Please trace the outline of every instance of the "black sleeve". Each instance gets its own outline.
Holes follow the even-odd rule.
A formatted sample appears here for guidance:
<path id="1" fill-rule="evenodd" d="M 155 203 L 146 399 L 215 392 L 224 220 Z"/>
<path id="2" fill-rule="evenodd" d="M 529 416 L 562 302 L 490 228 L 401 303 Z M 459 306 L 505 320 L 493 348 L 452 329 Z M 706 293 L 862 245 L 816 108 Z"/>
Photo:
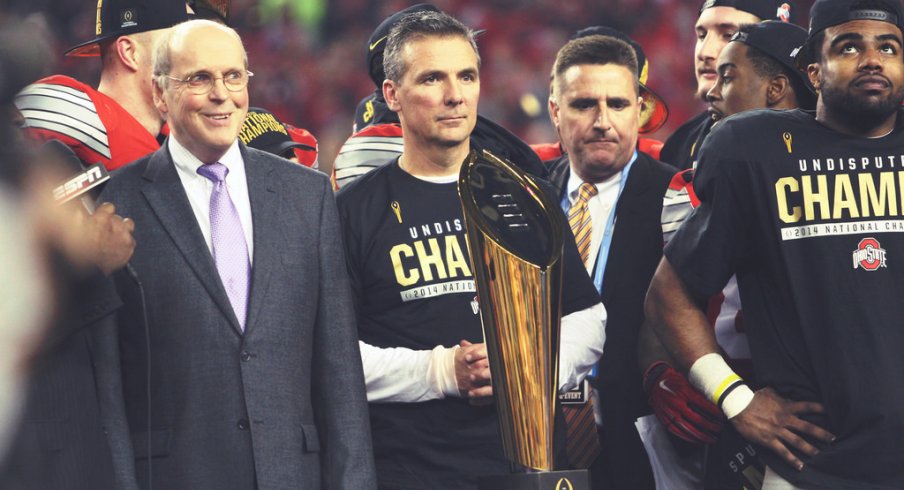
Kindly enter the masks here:
<path id="1" fill-rule="evenodd" d="M 749 163 L 745 158 L 749 153 L 744 147 L 744 139 L 731 120 L 726 120 L 704 140 L 693 182 L 694 189 L 701 202 L 677 232 L 665 249 L 665 255 L 692 294 L 702 296 L 708 296 L 721 290 L 737 268 L 740 258 L 748 253 L 750 220 L 755 218 L 749 207 L 753 201 L 746 170 Z"/>
<path id="2" fill-rule="evenodd" d="M 362 289 L 360 281 L 360 266 L 358 262 L 360 256 L 358 252 L 360 241 L 360 227 L 353 224 L 353 217 L 357 214 L 349 209 L 355 202 L 355 198 L 348 198 L 347 187 L 342 189 L 336 197 L 336 201 L 339 217 L 342 240 L 350 288 L 352 293 L 352 300 L 357 318 L 360 309 Z"/>
<path id="3" fill-rule="evenodd" d="M 113 281 L 98 270 L 76 271 L 60 254 L 54 254 L 51 261 L 54 266 L 56 279 L 66 293 L 60 305 L 60 312 L 58 318 L 47 331 L 40 348 L 40 352 L 48 352 L 77 333 L 92 325 L 102 318 L 113 313 L 122 306 L 122 302 L 114 286 Z"/>
<path id="4" fill-rule="evenodd" d="M 563 275 L 562 316 L 589 308 L 600 302 L 600 296 L 585 268 L 578 252 L 573 234 L 569 227 L 565 226 L 563 261 Z"/>
<path id="5" fill-rule="evenodd" d="M 377 209 L 382 209 L 372 203 L 389 201 L 389 170 L 398 157 L 391 160 L 343 187 L 336 195 L 336 203 L 347 271 L 356 317 L 359 317 L 365 297 L 363 280 L 368 276 L 367 269 L 371 264 L 366 263 L 366 257 L 369 252 L 370 243 L 380 220 Z"/>

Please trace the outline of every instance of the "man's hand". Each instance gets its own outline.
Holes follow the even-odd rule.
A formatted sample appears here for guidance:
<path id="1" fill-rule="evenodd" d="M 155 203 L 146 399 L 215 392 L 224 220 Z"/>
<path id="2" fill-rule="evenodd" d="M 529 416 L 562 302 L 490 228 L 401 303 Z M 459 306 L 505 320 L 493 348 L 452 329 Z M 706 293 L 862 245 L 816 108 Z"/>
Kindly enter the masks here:
<path id="1" fill-rule="evenodd" d="M 834 441 L 835 436 L 822 428 L 801 419 L 796 415 L 807 413 L 823 413 L 824 409 L 821 404 L 813 402 L 792 402 L 781 397 L 770 388 L 765 388 L 756 392 L 752 401 L 746 408 L 731 420 L 734 426 L 746 439 L 769 448 L 798 470 L 802 470 L 805 464 L 793 454 L 790 449 L 795 449 L 811 457 L 817 455 L 819 450 L 798 434 L 810 436 L 815 439 L 827 443 Z"/>
<path id="2" fill-rule="evenodd" d="M 705 398 L 701 393 L 691 386 L 687 378 L 665 362 L 660 361 L 651 365 L 644 374 L 644 388 L 649 397 L 648 401 L 656 416 L 674 436 L 694 444 L 711 444 L 715 443 L 724 423 L 725 417 L 717 406 Z"/>
<path id="3" fill-rule="evenodd" d="M 91 242 L 93 253 L 92 261 L 107 275 L 125 266 L 132 255 L 135 247 L 135 241 L 132 235 L 135 225 L 133 221 L 115 214 L 115 206 L 110 203 L 102 203 L 86 221 L 86 234 Z"/>
<path id="4" fill-rule="evenodd" d="M 470 399 L 473 404 L 485 404 L 491 402 L 493 393 L 491 383 L 490 370 L 485 343 L 474 344 L 462 339 L 455 355 L 455 370 L 457 383 L 462 395 Z"/>

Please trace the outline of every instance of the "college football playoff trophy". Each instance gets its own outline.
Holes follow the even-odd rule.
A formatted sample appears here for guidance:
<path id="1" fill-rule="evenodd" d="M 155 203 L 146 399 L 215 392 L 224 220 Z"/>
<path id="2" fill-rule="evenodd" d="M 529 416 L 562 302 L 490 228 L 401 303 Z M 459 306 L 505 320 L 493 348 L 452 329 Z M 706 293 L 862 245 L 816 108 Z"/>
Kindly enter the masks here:
<path id="1" fill-rule="evenodd" d="M 472 151 L 462 166 L 458 186 L 464 213 L 469 248 L 492 376 L 493 389 L 505 454 L 513 464 L 514 474 L 485 477 L 479 483 L 480 489 L 509 490 L 535 489 L 554 490 L 582 490 L 587 488 L 587 471 L 553 471 L 553 439 L 558 377 L 559 330 L 561 314 L 562 262 L 565 219 L 554 200 L 548 196 L 519 168 L 483 149 L 480 153 Z"/>

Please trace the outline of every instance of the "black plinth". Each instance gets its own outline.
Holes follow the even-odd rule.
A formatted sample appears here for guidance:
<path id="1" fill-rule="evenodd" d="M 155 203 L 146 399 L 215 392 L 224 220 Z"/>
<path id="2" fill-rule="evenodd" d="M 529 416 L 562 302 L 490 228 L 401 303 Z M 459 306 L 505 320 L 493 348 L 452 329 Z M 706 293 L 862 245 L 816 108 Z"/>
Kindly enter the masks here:
<path id="1" fill-rule="evenodd" d="M 589 490 L 589 479 L 587 470 L 570 470 L 568 471 L 560 471 L 514 474 L 482 477 L 478 479 L 478 490 Z"/>

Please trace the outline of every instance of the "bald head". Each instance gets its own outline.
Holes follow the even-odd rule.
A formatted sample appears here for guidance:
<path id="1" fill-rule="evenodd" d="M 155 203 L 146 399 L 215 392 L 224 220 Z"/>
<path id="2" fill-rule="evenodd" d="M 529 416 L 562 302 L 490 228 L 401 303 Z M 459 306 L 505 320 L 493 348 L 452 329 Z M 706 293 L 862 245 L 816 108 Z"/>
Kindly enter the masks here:
<path id="1" fill-rule="evenodd" d="M 204 19 L 199 19 L 181 23 L 169 30 L 157 43 L 153 58 L 154 76 L 157 82 L 161 87 L 165 87 L 167 82 L 166 76 L 172 72 L 172 64 L 173 52 L 182 50 L 187 38 L 195 35 L 218 30 L 233 37 L 242 47 L 245 69 L 248 65 L 247 53 L 244 49 L 240 36 L 235 30 L 220 23 Z"/>
<path id="2" fill-rule="evenodd" d="M 154 102 L 158 112 L 168 121 L 172 137 L 202 162 L 207 163 L 216 162 L 236 142 L 248 108 L 248 82 L 251 76 L 247 69 L 247 55 L 240 38 L 234 30 L 212 21 L 196 20 L 178 25 L 160 41 L 155 54 L 155 67 Z"/>

